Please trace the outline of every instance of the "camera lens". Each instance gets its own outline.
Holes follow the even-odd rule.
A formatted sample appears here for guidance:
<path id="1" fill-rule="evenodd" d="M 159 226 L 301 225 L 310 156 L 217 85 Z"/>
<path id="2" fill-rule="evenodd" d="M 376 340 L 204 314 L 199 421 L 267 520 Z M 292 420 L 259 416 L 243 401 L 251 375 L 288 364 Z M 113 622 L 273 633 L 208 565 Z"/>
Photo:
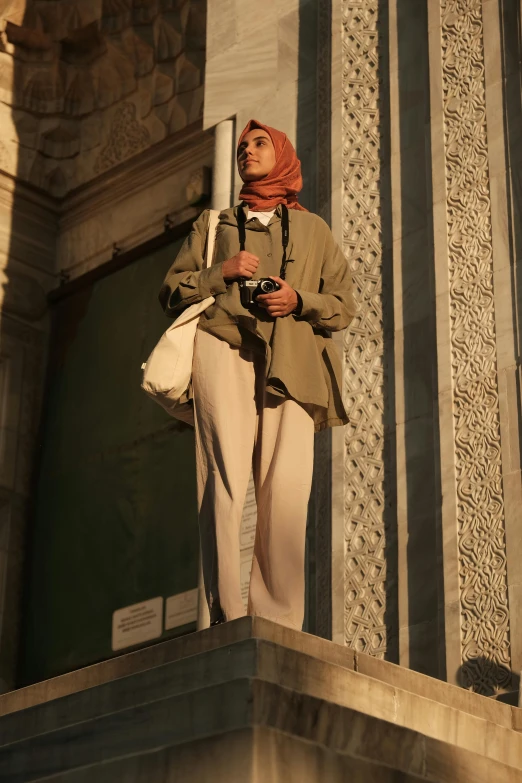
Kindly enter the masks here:
<path id="1" fill-rule="evenodd" d="M 264 280 L 260 283 L 260 287 L 264 294 L 265 293 L 270 293 L 276 290 L 276 286 L 275 282 L 269 279 L 268 280 Z"/>

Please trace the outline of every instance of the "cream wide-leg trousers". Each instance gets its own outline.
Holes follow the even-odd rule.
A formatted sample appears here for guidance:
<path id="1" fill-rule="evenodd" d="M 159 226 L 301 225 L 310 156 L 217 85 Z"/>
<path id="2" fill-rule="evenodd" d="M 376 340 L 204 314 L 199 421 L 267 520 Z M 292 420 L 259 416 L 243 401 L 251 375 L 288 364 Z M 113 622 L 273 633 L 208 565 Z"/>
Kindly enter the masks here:
<path id="1" fill-rule="evenodd" d="M 211 622 L 218 619 L 222 612 L 227 621 L 245 615 L 240 586 L 240 525 L 251 469 L 253 469 L 257 507 L 257 524 L 247 614 L 261 616 L 291 627 L 301 630 L 304 617 L 306 519 L 313 469 L 314 422 L 308 412 L 293 400 L 272 395 L 265 390 L 265 358 L 250 351 L 236 348 L 208 333 L 198 329 L 195 342 L 192 377 L 195 411 L 196 458 L 199 520 L 204 581 Z"/>

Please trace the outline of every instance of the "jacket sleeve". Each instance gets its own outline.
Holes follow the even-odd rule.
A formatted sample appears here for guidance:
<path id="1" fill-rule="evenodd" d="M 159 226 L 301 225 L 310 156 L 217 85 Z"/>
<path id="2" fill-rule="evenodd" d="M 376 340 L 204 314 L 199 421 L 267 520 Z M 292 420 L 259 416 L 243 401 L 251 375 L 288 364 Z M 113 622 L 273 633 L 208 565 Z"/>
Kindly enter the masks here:
<path id="1" fill-rule="evenodd" d="M 186 307 L 199 302 L 208 297 L 226 292 L 226 284 L 223 278 L 221 262 L 204 269 L 204 257 L 209 219 L 209 211 L 205 210 L 193 225 L 191 232 L 184 242 L 174 262 L 168 271 L 159 294 L 159 301 L 167 316 L 174 317 L 180 314 Z"/>
<path id="2" fill-rule="evenodd" d="M 353 318 L 358 309 L 353 294 L 353 282 L 347 261 L 328 228 L 323 259 L 319 292 L 315 293 L 300 289 L 296 292 L 302 303 L 299 315 L 293 316 L 297 319 L 308 321 L 314 326 L 337 332 L 347 327 Z"/>

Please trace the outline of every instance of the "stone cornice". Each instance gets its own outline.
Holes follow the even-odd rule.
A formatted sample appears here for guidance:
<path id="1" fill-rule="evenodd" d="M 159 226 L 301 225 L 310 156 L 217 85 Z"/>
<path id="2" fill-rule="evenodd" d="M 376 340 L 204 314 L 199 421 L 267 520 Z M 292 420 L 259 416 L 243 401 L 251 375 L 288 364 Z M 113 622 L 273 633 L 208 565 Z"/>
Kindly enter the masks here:
<path id="1" fill-rule="evenodd" d="M 0 170 L 0 206 L 11 210 L 15 204 L 19 207 L 26 202 L 33 218 L 41 217 L 42 224 L 47 223 L 51 214 L 65 228 L 83 220 L 91 214 L 145 189 L 151 184 L 178 170 L 197 165 L 200 160 L 213 149 L 213 132 L 201 130 L 202 122 L 197 121 L 182 131 L 105 173 L 61 199 L 52 196 L 41 189 L 10 174 Z"/>
<path id="2" fill-rule="evenodd" d="M 61 213 L 60 224 L 63 229 L 82 222 L 92 215 L 121 200 L 144 190 L 155 182 L 161 181 L 168 175 L 185 168 L 198 165 L 201 158 L 211 150 L 213 145 L 213 133 L 201 131 L 201 121 L 198 121 L 176 135 L 153 147 L 74 191 L 61 201 Z"/>
<path id="3" fill-rule="evenodd" d="M 61 201 L 56 260 L 56 269 L 70 281 L 105 263 L 115 256 L 144 244 L 176 225 L 195 219 L 202 202 L 210 197 L 210 171 L 213 155 L 213 133 L 201 130 L 200 122 L 161 143 L 76 191 Z"/>
<path id="4" fill-rule="evenodd" d="M 142 245 L 172 229 L 195 219 L 201 209 L 201 205 L 210 195 L 210 169 L 213 152 L 213 132 L 201 130 L 201 120 L 189 127 L 109 171 L 62 199 L 58 199 L 33 186 L 0 171 L 0 211 L 4 216 L 0 226 L 3 251 L 0 266 L 5 267 L 8 259 L 18 259 L 31 275 L 30 268 L 58 280 L 61 273 L 71 280 L 106 263 L 112 258 Z"/>

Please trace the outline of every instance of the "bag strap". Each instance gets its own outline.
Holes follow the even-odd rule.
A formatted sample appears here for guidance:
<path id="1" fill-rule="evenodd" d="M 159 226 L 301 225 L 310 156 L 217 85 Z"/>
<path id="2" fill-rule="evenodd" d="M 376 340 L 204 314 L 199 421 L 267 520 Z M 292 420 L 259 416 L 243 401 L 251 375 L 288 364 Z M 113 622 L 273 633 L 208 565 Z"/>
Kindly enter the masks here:
<path id="1" fill-rule="evenodd" d="M 205 258 L 205 268 L 210 267 L 212 264 L 217 226 L 219 221 L 219 217 L 220 211 L 211 209 L 209 211 L 209 220 L 207 232 L 207 244 Z"/>

